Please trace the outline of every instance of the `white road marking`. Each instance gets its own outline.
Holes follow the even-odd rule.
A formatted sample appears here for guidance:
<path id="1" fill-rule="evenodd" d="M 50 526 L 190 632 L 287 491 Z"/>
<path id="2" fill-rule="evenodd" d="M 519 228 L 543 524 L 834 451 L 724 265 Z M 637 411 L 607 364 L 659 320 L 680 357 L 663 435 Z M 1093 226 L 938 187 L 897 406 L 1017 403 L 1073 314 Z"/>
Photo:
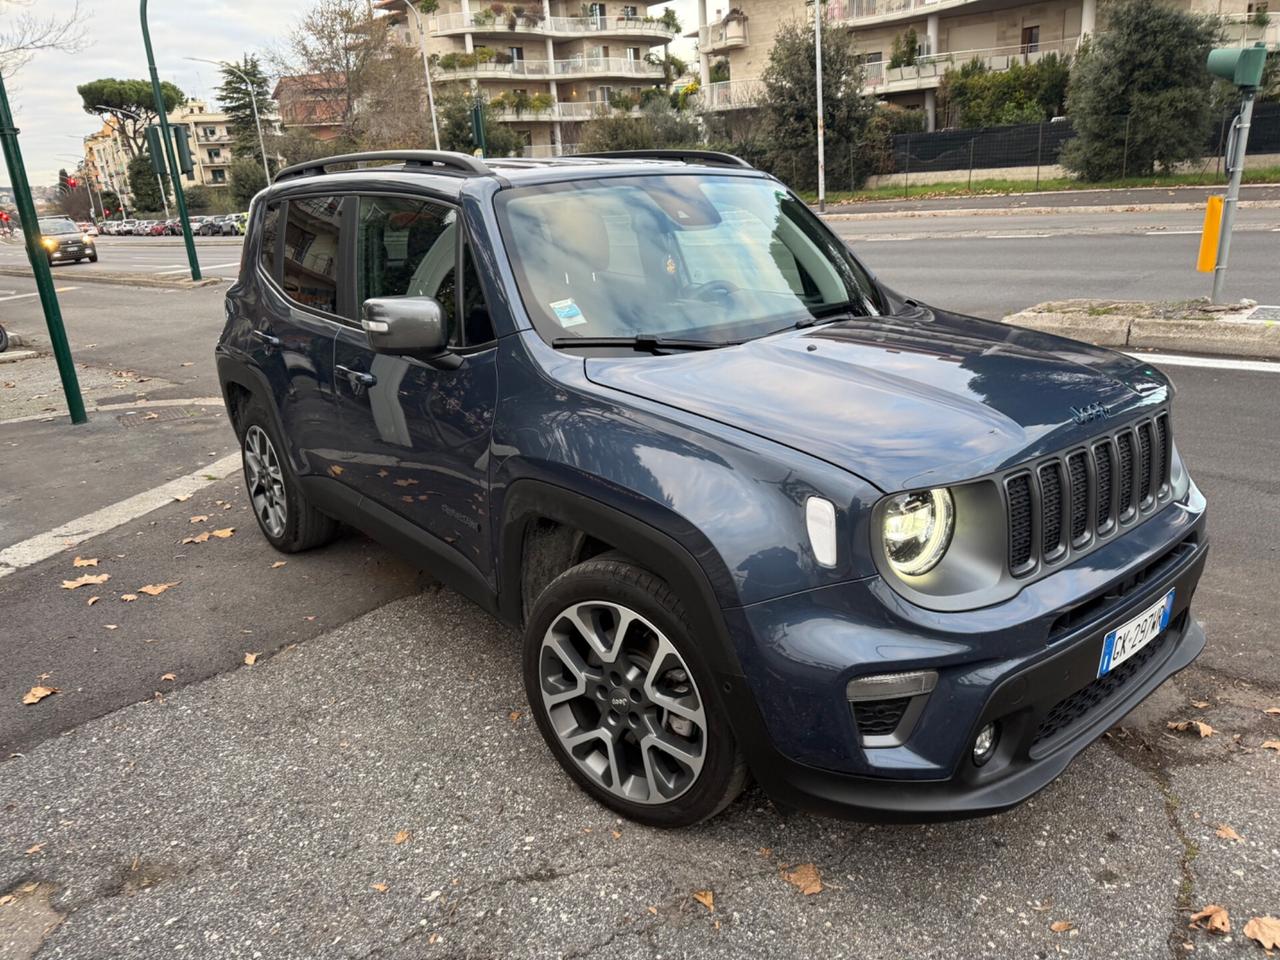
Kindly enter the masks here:
<path id="1" fill-rule="evenodd" d="M 1171 236 L 1198 235 L 1203 231 L 1197 230 L 1154 230 L 1152 231 L 1147 231 L 1145 235 L 1150 236 Z"/>
<path id="2" fill-rule="evenodd" d="M 1048 238 L 1062 235 L 1063 234 L 1043 233 L 1021 233 L 1019 234 L 991 234 L 985 235 L 985 238 L 995 240 L 1019 239 L 1040 238 Z"/>
<path id="3" fill-rule="evenodd" d="M 35 297 L 39 296 L 39 291 L 31 292 L 6 296 L 0 296 L 0 302 L 10 301 L 19 299 Z M 73 286 L 67 287 L 55 287 L 55 292 L 60 293 L 72 291 L 80 288 Z"/>
<path id="4" fill-rule="evenodd" d="M 211 265 L 201 264 L 201 270 L 205 271 L 221 269 L 233 266 L 239 266 L 240 260 L 231 262 Z M 155 271 L 158 274 L 164 274 L 178 272 L 184 272 L 190 269 L 188 264 L 170 269 L 166 269 Z"/>
<path id="5" fill-rule="evenodd" d="M 177 496 L 189 496 L 212 483 L 232 474 L 240 468 L 240 453 L 235 453 L 206 465 L 189 474 L 88 514 L 48 531 L 0 550 L 0 579 L 133 520 L 174 501 Z"/>
<path id="6" fill-rule="evenodd" d="M 1141 360 L 1148 361 L 1157 366 L 1183 366 L 1240 371 L 1271 373 L 1280 374 L 1280 362 L 1244 360 L 1169 354 L 1130 352 L 1129 355 Z"/>

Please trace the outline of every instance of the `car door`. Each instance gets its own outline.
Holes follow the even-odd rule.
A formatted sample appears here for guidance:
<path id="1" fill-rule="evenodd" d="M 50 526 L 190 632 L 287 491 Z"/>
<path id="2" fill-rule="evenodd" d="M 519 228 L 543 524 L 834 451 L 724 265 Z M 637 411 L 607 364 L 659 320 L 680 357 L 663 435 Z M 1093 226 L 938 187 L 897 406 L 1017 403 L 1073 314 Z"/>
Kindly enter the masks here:
<path id="1" fill-rule="evenodd" d="M 364 495 L 447 544 L 461 560 L 490 582 L 488 465 L 490 436 L 497 394 L 496 348 L 489 316 L 455 207 L 429 198 L 370 195 L 358 197 L 355 233 L 355 283 L 358 303 L 373 297 L 430 296 L 439 301 L 450 325 L 449 341 L 457 364 L 434 364 L 413 358 L 375 354 L 358 323 L 340 328 L 335 343 L 335 383 L 350 460 L 347 468 L 360 474 Z"/>
<path id="2" fill-rule="evenodd" d="M 305 473 L 332 473 L 334 438 L 338 416 L 334 392 L 332 361 L 334 336 L 341 319 L 351 317 L 353 300 L 349 270 L 343 265 L 349 254 L 343 228 L 343 197 L 328 195 L 298 196 L 268 206 L 264 212 L 259 265 L 269 282 L 258 285 L 262 303 L 246 307 L 255 320 L 250 336 L 253 359 L 270 381 L 286 444 Z"/>

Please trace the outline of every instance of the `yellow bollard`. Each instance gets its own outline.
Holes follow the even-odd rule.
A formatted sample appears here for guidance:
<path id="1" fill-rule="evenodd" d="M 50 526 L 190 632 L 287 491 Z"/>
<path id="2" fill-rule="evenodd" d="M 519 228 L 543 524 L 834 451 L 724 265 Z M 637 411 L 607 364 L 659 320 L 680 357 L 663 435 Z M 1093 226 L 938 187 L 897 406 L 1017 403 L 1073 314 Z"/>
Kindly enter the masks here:
<path id="1" fill-rule="evenodd" d="M 1223 196 L 1213 195 L 1208 200 L 1196 268 L 1198 272 L 1211 273 L 1216 269 L 1224 206 Z"/>

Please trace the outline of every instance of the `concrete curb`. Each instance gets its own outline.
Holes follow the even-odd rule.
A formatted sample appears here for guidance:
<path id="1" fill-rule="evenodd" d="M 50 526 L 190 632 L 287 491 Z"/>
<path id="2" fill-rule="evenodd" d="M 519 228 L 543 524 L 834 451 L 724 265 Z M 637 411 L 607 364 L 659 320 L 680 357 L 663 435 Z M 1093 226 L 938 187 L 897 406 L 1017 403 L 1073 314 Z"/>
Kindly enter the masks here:
<path id="1" fill-rule="evenodd" d="M 158 278 L 152 275 L 136 274 L 85 273 L 81 272 L 75 275 L 69 282 L 79 283 L 83 282 L 116 285 L 154 287 L 174 289 L 188 289 L 219 284 L 225 282 L 226 278 L 214 276 L 206 277 L 198 281 L 176 279 L 170 280 Z M 0 276 L 11 276 L 29 278 L 33 276 L 31 270 L 13 267 L 0 267 Z M 62 281 L 63 277 L 55 274 L 55 282 Z"/>
<path id="2" fill-rule="evenodd" d="M 7 350 L 0 354 L 0 364 L 14 363 L 38 356 L 37 351 L 28 349 L 21 349 L 17 350 Z"/>
<path id="3" fill-rule="evenodd" d="M 1115 314 L 1094 316 L 1037 311 L 1035 307 L 1003 318 L 1005 323 L 1107 347 L 1273 360 L 1280 359 L 1280 323 L 1165 319 Z"/>
<path id="4" fill-rule="evenodd" d="M 830 221 L 849 221 L 994 216 L 1002 217 L 1121 213 L 1146 213 L 1164 211 L 1177 212 L 1202 211 L 1205 203 L 1170 203 L 1124 204 L 1080 206 L 1028 206 L 1022 207 L 884 211 L 856 213 L 834 213 L 829 211 L 818 216 Z M 1239 201 L 1239 209 L 1280 209 L 1280 201 L 1272 200 Z"/>

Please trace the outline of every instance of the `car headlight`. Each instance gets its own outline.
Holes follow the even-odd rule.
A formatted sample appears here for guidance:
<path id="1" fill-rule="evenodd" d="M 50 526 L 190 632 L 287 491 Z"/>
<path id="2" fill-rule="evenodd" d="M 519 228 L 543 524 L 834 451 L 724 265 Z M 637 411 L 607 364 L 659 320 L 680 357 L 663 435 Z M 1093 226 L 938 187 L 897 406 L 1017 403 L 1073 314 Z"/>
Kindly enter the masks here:
<path id="1" fill-rule="evenodd" d="M 93 244 L 92 236 L 86 233 L 82 235 L 82 241 L 86 244 Z"/>
<path id="2" fill-rule="evenodd" d="M 932 490 L 903 494 L 891 498 L 882 516 L 882 537 L 885 556 L 893 570 L 900 575 L 910 577 L 923 575 L 935 567 L 942 559 L 949 547 L 954 529 L 955 514 L 954 503 L 951 492 L 943 487 Z"/>
<path id="3" fill-rule="evenodd" d="M 42 243 L 45 248 L 52 250 L 58 246 L 58 241 L 51 237 L 42 238 Z"/>

